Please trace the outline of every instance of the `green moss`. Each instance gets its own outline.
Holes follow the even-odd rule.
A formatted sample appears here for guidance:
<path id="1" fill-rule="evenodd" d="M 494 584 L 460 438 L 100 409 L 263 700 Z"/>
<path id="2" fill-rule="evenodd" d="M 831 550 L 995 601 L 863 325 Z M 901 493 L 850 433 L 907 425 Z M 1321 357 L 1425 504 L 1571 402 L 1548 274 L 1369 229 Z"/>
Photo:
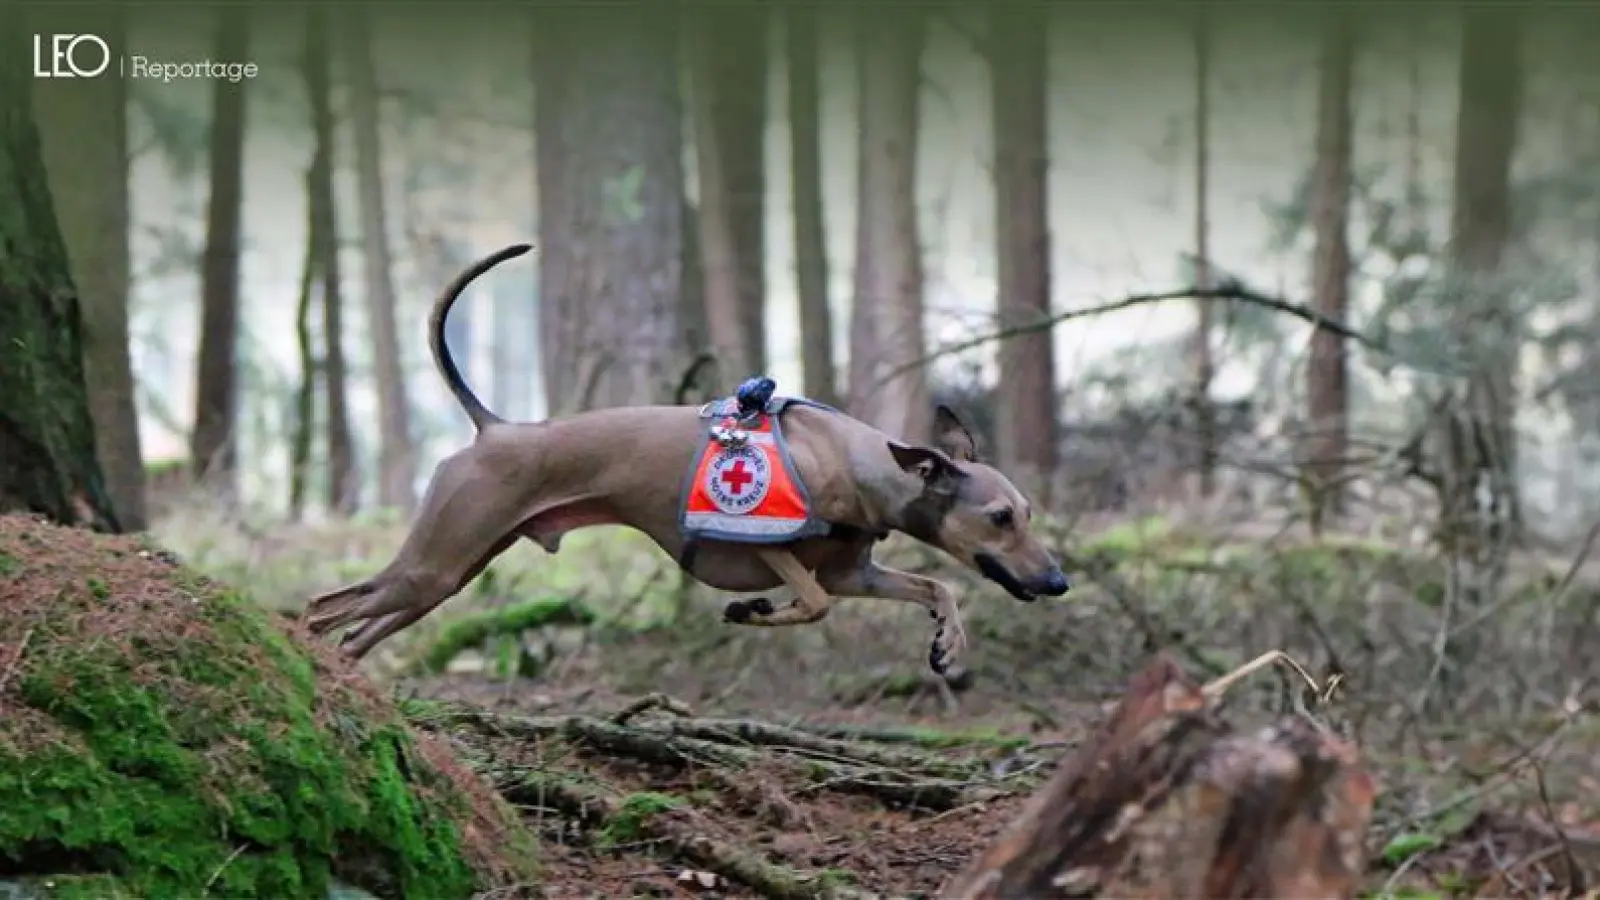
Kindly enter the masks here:
<path id="1" fill-rule="evenodd" d="M 672 795 L 652 792 L 641 792 L 630 795 L 624 799 L 616 813 L 609 817 L 599 835 L 599 843 L 602 847 L 638 841 L 643 835 L 643 826 L 652 817 L 685 805 L 684 799 Z"/>
<path id="2" fill-rule="evenodd" d="M 8 576 L 14 573 L 19 568 L 19 564 L 16 559 L 4 553 L 0 553 L 0 576 Z"/>
<path id="3" fill-rule="evenodd" d="M 482 812 L 469 791 L 439 768 L 390 704 L 304 652 L 262 611 L 239 597 L 135 555 L 95 577 L 69 574 L 63 559 L 28 559 L 15 542 L 26 582 L 51 595 L 29 609 L 31 639 L 0 703 L 26 715 L 0 717 L 0 865 L 25 866 L 31 874 L 101 873 L 137 897 L 323 897 L 333 877 L 383 896 L 465 898 L 484 885 L 483 858 L 466 829 L 482 830 Z M 0 520 L 0 545 L 17 538 L 14 520 Z M 0 621 L 0 644 L 18 638 Z M 528 846 L 522 835 L 506 853 Z M 74 896 L 59 887 L 50 896 Z"/>
<path id="4" fill-rule="evenodd" d="M 423 655 L 419 665 L 424 672 L 436 673 L 444 671 L 459 654 L 468 649 L 482 645 L 494 637 L 514 635 L 526 630 L 563 625 L 574 626 L 591 624 L 595 618 L 582 604 L 568 598 L 542 598 L 513 604 L 464 616 L 448 623 Z"/>
<path id="5" fill-rule="evenodd" d="M 821 890 L 850 887 L 858 883 L 858 877 L 856 873 L 845 869 L 820 869 L 815 874 L 818 886 Z"/>

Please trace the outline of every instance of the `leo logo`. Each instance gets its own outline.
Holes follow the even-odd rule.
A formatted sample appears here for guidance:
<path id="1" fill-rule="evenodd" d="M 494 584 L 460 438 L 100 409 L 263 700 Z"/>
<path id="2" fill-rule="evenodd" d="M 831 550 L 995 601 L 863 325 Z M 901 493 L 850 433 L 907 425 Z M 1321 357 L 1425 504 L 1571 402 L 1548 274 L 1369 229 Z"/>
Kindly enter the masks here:
<path id="1" fill-rule="evenodd" d="M 744 515 L 755 509 L 767 495 L 772 479 L 772 471 L 765 454 L 759 449 L 746 445 L 722 450 L 708 465 L 705 485 L 710 499 L 722 512 L 733 515 Z"/>
<path id="2" fill-rule="evenodd" d="M 47 35 L 34 34 L 33 39 L 33 75 L 37 78 L 92 78 L 101 75 L 108 69 L 111 59 L 111 52 L 105 40 L 93 34 L 59 34 Z"/>

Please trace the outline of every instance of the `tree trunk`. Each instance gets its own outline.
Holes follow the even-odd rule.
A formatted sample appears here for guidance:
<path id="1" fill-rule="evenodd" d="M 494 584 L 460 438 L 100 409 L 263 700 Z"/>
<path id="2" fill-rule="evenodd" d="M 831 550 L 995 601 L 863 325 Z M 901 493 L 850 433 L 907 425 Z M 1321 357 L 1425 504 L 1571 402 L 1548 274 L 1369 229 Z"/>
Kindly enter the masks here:
<path id="1" fill-rule="evenodd" d="M 764 235 L 766 76 L 766 11 L 758 7 L 697 12 L 690 30 L 691 85 L 700 189 L 698 220 L 707 323 L 722 381 L 731 384 L 766 370 Z"/>
<path id="2" fill-rule="evenodd" d="M 681 309 L 684 209 L 682 112 L 679 98 L 675 19 L 669 10 L 642 12 L 623 19 L 594 10 L 562 8 L 539 15 L 536 64 L 539 92 L 537 115 L 541 246 L 540 295 L 544 302 L 545 346 L 563 348 L 545 367 L 554 411 L 669 401 L 683 372 L 685 338 Z"/>
<path id="3" fill-rule="evenodd" d="M 364 258 L 364 286 L 374 351 L 374 370 L 379 418 L 379 461 L 378 504 L 408 512 L 415 506 L 415 460 L 413 456 L 409 406 L 395 320 L 396 306 L 379 134 L 379 100 L 371 48 L 370 13 L 364 8 L 353 8 L 343 22 L 348 38 L 350 89 Z"/>
<path id="4" fill-rule="evenodd" d="M 939 896 L 945 900 L 1001 900 L 1005 898 L 1140 898 L 1158 900 L 1200 897 L 1354 898 L 1365 870 L 1364 845 L 1376 791 L 1353 747 L 1299 717 L 1253 734 L 1236 731 L 1208 709 L 1207 691 L 1187 679 L 1171 660 L 1160 657 L 1133 678 L 1118 708 L 1085 746 L 1067 758 L 1008 828 Z"/>
<path id="5" fill-rule="evenodd" d="M 685 202 L 683 212 L 683 242 L 680 308 L 681 328 L 685 338 L 685 348 L 692 359 L 712 352 L 705 295 L 703 267 L 701 263 L 699 214 L 695 205 Z M 691 403 L 703 403 L 727 393 L 725 387 L 718 382 L 714 367 L 706 367 L 688 384 L 684 401 Z"/>
<path id="6" fill-rule="evenodd" d="M 1441 540 L 1451 561 L 1451 586 L 1462 609 L 1481 609 L 1495 600 L 1505 579 L 1507 558 L 1519 526 L 1514 420 L 1521 340 L 1520 318 L 1504 285 L 1500 264 L 1510 238 L 1510 168 L 1516 142 L 1521 84 L 1521 12 L 1514 8 L 1462 7 L 1463 18 L 1450 254 L 1459 313 L 1454 319 L 1467 371 L 1464 405 L 1447 408 L 1443 417 L 1441 467 Z M 1459 665 L 1475 656 L 1478 638 L 1470 632 L 1450 635 L 1443 650 L 1455 664 L 1445 667 L 1434 699 L 1448 702 L 1460 688 Z"/>
<path id="7" fill-rule="evenodd" d="M 839 405 L 829 290 L 821 164 L 821 127 L 817 9 L 793 4 L 786 8 L 787 76 L 795 263 L 804 392 L 810 398 L 829 405 Z"/>
<path id="8" fill-rule="evenodd" d="M 58 222 L 67 247 L 83 319 L 84 367 L 100 465 L 120 525 L 130 532 L 148 527 L 144 472 L 129 346 L 130 239 L 129 166 L 127 127 L 127 87 L 123 78 L 105 78 L 73 80 L 35 79 L 35 109 Z M 60 32 L 95 31 L 115 47 L 124 44 L 126 13 L 118 7 L 96 19 L 94 29 L 63 27 Z M 51 22 L 64 21 L 54 10 L 49 16 Z"/>
<path id="9" fill-rule="evenodd" d="M 537 301 L 523 285 L 506 280 L 495 284 L 492 293 L 494 330 L 490 349 L 493 371 L 493 408 L 508 419 L 531 419 L 530 399 L 532 382 L 528 364 L 534 357 L 538 332 L 535 310 Z"/>
<path id="10" fill-rule="evenodd" d="M 1002 328 L 1021 327 L 1044 319 L 1050 314 L 1050 238 L 1048 226 L 1048 145 L 1047 88 L 1049 7 L 1037 5 L 992 8 L 989 39 L 995 160 L 999 322 Z M 1048 487 L 1057 464 L 1058 436 L 1052 333 L 1044 329 L 1007 340 L 999 346 L 998 455 L 1003 469 L 1025 489 L 1048 502 Z"/>
<path id="11" fill-rule="evenodd" d="M 210 192 L 207 211 L 207 231 L 202 272 L 202 315 L 197 367 L 196 404 L 191 446 L 191 465 L 196 477 L 216 490 L 224 503 L 232 503 L 236 496 L 237 344 L 238 340 L 245 90 L 248 80 L 232 82 L 218 78 L 213 87 L 210 157 Z M 249 42 L 247 10 L 219 6 L 214 58 L 228 60 L 247 59 Z"/>
<path id="12" fill-rule="evenodd" d="M 1340 323 L 1347 320 L 1351 261 L 1347 235 L 1352 137 L 1351 90 L 1354 54 L 1353 24 L 1349 12 L 1341 8 L 1333 10 L 1324 26 L 1320 66 L 1316 155 L 1312 208 L 1315 245 L 1312 269 L 1314 307 L 1320 315 Z M 1339 483 L 1348 449 L 1348 366 L 1344 339 L 1325 329 L 1316 329 L 1311 342 L 1307 389 L 1309 436 L 1306 458 L 1312 530 L 1320 532 L 1325 515 L 1341 513 L 1343 491 Z"/>
<path id="13" fill-rule="evenodd" d="M 0 206 L 9 212 L 0 218 L 0 338 L 0 395 L 8 399 L 0 407 L 0 511 L 29 511 L 68 525 L 84 525 L 106 531 L 120 530 L 114 504 L 106 491 L 95 447 L 95 434 L 85 377 L 83 324 L 64 241 L 57 225 L 33 112 L 27 68 L 12 65 L 0 67 L 0 166 Z M 5 37 L 13 59 L 26 59 L 28 28 L 13 28 Z"/>
<path id="14" fill-rule="evenodd" d="M 1419 237 L 1428 232 L 1426 200 L 1422 176 L 1422 109 L 1425 93 L 1422 75 L 1422 61 L 1426 53 L 1424 17 L 1418 16 L 1412 27 L 1407 69 L 1406 154 L 1404 174 L 1405 194 L 1404 208 L 1407 214 L 1408 224 L 1414 236 Z"/>
<path id="15" fill-rule="evenodd" d="M 569 396 L 576 400 L 574 379 L 586 337 L 581 307 L 577 298 L 549 291 L 552 286 L 565 286 L 569 279 L 566 263 L 568 254 L 549 253 L 543 241 L 568 223 L 568 210 L 572 205 L 566 137 L 562 134 L 568 103 L 560 40 L 548 30 L 542 16 L 535 15 L 531 35 L 535 104 L 534 116 L 537 213 L 541 243 L 538 254 L 540 360 L 547 416 L 554 416 L 568 408 Z"/>
<path id="16" fill-rule="evenodd" d="M 333 174 L 334 123 L 330 103 L 330 49 L 327 38 L 328 11 L 319 5 L 307 8 L 305 77 L 312 115 L 315 148 L 311 168 L 311 201 L 318 239 L 318 268 L 321 275 L 321 301 L 325 347 L 322 367 L 327 421 L 328 473 L 328 505 L 343 516 L 354 512 L 360 499 L 347 399 L 347 367 L 342 348 L 342 307 L 339 244 Z"/>
<path id="17" fill-rule="evenodd" d="M 724 9 L 696 11 L 689 29 L 690 83 L 699 184 L 698 221 L 702 279 L 708 334 L 716 361 L 716 382 L 731 385 L 754 374 L 754 351 L 745 327 L 740 280 L 740 249 L 735 234 L 732 191 L 725 162 L 740 151 L 725 144 L 718 117 L 728 86 L 717 80 L 718 47 L 711 21 L 726 14 Z"/>
<path id="18" fill-rule="evenodd" d="M 926 369 L 920 365 L 889 377 L 896 369 L 912 365 L 925 355 L 922 303 L 923 275 L 915 193 L 921 53 L 926 21 L 918 10 L 896 8 L 858 10 L 857 35 L 859 114 L 858 204 L 855 285 L 850 353 L 850 409 L 857 417 L 899 438 L 921 442 L 931 438 L 931 402 Z"/>
<path id="19" fill-rule="evenodd" d="M 1510 237 L 1510 167 L 1516 141 L 1521 84 L 1521 16 L 1516 10 L 1464 7 L 1453 200 L 1451 258 L 1463 294 L 1462 339 L 1478 351 L 1472 354 L 1468 404 L 1476 428 L 1489 445 L 1472 488 L 1474 495 L 1486 490 L 1496 500 L 1483 544 L 1499 544 L 1509 537 L 1518 519 L 1515 475 L 1516 368 L 1520 349 L 1518 322 L 1499 283 L 1501 262 Z"/>
<path id="20" fill-rule="evenodd" d="M 301 280 L 299 285 L 296 313 L 296 340 L 300 379 L 296 392 L 291 433 L 288 507 L 290 521 L 298 521 L 303 515 L 309 478 L 315 411 L 315 391 L 319 370 L 311 328 L 314 291 L 318 282 L 319 221 L 313 168 L 306 173 L 307 233 Z"/>
<path id="21" fill-rule="evenodd" d="M 1196 22 L 1194 31 L 1196 140 L 1195 145 L 1195 178 L 1196 206 L 1195 231 L 1195 282 L 1198 289 L 1204 291 L 1211 287 L 1211 261 L 1209 255 L 1209 157 L 1211 40 L 1209 14 L 1204 7 L 1196 7 Z M 1198 484 L 1200 497 L 1211 497 L 1215 492 L 1215 477 L 1218 458 L 1218 440 L 1211 389 L 1215 376 L 1212 342 L 1215 329 L 1215 300 L 1202 299 L 1197 302 L 1197 325 L 1193 340 L 1194 390 L 1197 439 L 1200 445 Z"/>

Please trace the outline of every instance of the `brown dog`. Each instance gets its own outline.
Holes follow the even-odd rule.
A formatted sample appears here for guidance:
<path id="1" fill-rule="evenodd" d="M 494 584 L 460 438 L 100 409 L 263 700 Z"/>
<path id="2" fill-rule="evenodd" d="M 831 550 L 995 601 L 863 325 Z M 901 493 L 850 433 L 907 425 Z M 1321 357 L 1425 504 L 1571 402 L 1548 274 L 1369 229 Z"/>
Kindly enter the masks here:
<path id="1" fill-rule="evenodd" d="M 788 585 L 798 593 L 794 602 L 780 609 L 764 598 L 729 601 L 724 620 L 759 627 L 814 623 L 827 615 L 837 596 L 873 597 L 919 604 L 939 622 L 928 660 L 934 671 L 943 673 L 967 643 L 953 591 L 938 581 L 876 565 L 872 545 L 897 530 L 952 555 L 1023 601 L 1066 593 L 1070 584 L 1048 551 L 1029 531 L 1031 505 L 1003 474 L 977 460 L 972 436 L 948 408 L 938 408 L 936 448 L 907 445 L 840 412 L 803 403 L 780 411 L 789 461 L 826 532 L 780 543 L 755 544 L 735 539 L 690 542 L 680 522 L 685 475 L 708 438 L 704 410 L 689 406 L 612 407 L 538 423 L 509 423 L 489 412 L 466 385 L 443 341 L 444 324 L 452 304 L 471 281 L 502 262 L 525 254 L 529 245 L 512 245 L 470 267 L 441 293 L 431 317 L 430 345 L 439 371 L 478 431 L 472 444 L 445 459 L 437 468 L 407 538 L 390 564 L 372 578 L 313 598 L 304 616 L 318 635 L 360 620 L 341 642 L 349 655 L 360 658 L 387 637 L 419 620 L 475 578 L 493 558 L 524 536 L 555 554 L 565 533 L 587 526 L 618 523 L 642 531 L 698 581 L 726 592 L 758 592 Z"/>

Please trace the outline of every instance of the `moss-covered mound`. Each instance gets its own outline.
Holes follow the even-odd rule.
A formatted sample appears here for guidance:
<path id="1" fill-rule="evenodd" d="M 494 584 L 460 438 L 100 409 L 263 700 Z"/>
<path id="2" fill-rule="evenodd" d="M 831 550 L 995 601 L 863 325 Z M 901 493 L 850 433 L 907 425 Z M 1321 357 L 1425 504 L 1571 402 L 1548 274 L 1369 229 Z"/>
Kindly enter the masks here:
<path id="1" fill-rule="evenodd" d="M 349 670 L 334 654 L 236 595 L 167 562 L 132 538 L 111 538 L 13 516 L 0 518 L 0 880 L 57 878 L 58 893 L 160 897 L 323 897 L 334 880 L 386 897 L 455 898 L 492 886 L 530 880 L 531 841 L 504 804 L 433 739 L 410 731 L 393 705 Z"/>

